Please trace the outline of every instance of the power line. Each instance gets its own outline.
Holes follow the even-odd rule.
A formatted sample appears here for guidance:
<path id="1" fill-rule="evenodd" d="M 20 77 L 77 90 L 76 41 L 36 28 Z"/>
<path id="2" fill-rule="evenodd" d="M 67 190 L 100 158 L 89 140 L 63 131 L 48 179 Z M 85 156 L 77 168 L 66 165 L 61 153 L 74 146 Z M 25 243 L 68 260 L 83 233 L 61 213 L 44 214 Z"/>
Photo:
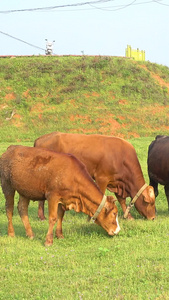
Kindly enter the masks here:
<path id="1" fill-rule="evenodd" d="M 7 13 L 24 12 L 38 11 L 45 10 L 51 10 L 59 8 L 73 7 L 89 5 L 92 4 L 96 4 L 108 2 L 114 1 L 116 0 L 98 0 L 96 1 L 92 1 L 80 3 L 70 4 L 60 5 L 47 7 L 43 7 L 24 9 L 10 10 L 4 11 L 0 11 L 0 13 Z"/>
<path id="2" fill-rule="evenodd" d="M 113 9 L 107 8 L 102 8 L 94 7 L 92 4 L 91 6 L 98 9 L 103 10 L 111 11 L 115 11 L 127 8 L 128 7 L 134 5 L 134 3 L 138 0 L 135 0 L 130 3 L 126 5 L 115 6 L 117 7 Z M 114 5 L 113 7 L 115 7 Z"/>
<path id="3" fill-rule="evenodd" d="M 127 7 L 132 6 L 147 4 L 153 3 L 155 2 L 159 4 L 163 4 L 158 2 L 163 0 L 151 0 L 142 2 L 138 2 L 136 3 L 137 0 L 134 1 L 128 4 L 124 5 L 116 5 L 115 7 L 115 5 L 107 7 L 102 7 L 100 8 L 93 5 L 91 5 L 93 8 L 107 11 L 115 11 L 127 8 Z"/>
<path id="4" fill-rule="evenodd" d="M 169 6 L 169 4 L 161 3 L 159 2 L 162 0 L 153 0 L 153 2 L 154 2 L 161 5 L 165 6 Z"/>
<path id="5" fill-rule="evenodd" d="M 15 37 L 11 35 L 4 32 L 0 31 L 0 33 L 7 36 L 19 41 L 33 47 L 44 51 L 47 49 L 42 48 L 27 42 L 21 39 Z"/>
<path id="6" fill-rule="evenodd" d="M 92 7 L 93 9 L 97 9 L 113 11 L 124 9 L 130 6 L 143 4 L 154 3 L 161 5 L 169 6 L 169 5 L 161 2 L 164 0 L 152 0 L 136 3 L 137 0 L 133 1 L 130 2 L 130 3 L 122 5 L 114 5 L 110 8 L 94 6 L 96 5 L 105 4 L 103 3 L 113 2 L 117 0 L 96 0 L 94 1 L 83 2 L 81 3 L 67 4 L 54 6 L 44 7 L 33 8 L 23 9 L 18 9 L 12 10 L 0 11 L 0 13 L 4 13 L 5 14 L 9 13 L 24 12 L 46 11 L 50 11 L 61 8 L 74 8 L 88 6 Z"/>

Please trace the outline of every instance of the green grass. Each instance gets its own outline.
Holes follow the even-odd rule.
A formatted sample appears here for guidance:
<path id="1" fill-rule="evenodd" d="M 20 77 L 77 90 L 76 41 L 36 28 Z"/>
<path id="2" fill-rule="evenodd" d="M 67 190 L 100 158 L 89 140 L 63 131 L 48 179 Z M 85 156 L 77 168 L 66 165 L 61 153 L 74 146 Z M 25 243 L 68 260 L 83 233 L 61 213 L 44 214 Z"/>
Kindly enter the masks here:
<path id="1" fill-rule="evenodd" d="M 167 203 L 162 186 L 160 186 L 160 192 L 156 201 L 157 217 L 155 221 L 148 221 L 143 219 L 134 208 L 131 211 L 136 220 L 130 221 L 123 220 L 121 208 L 118 203 L 119 215 L 119 221 L 121 228 L 120 233 L 115 237 L 111 237 L 100 227 L 95 224 L 87 223 L 87 216 L 81 213 L 75 213 L 74 211 L 66 212 L 64 219 L 63 226 L 64 240 L 60 240 L 54 239 L 53 246 L 46 248 L 44 244 L 48 226 L 48 221 L 40 222 L 37 217 L 37 202 L 31 201 L 29 209 L 30 222 L 35 234 L 34 240 L 29 240 L 25 235 L 24 229 L 17 211 L 17 203 L 18 197 L 16 197 L 13 221 L 15 230 L 16 238 L 11 238 L 7 237 L 7 220 L 5 210 L 5 203 L 3 194 L 0 191 L 0 247 L 1 251 L 0 260 L 0 299 L 68 299 L 72 300 L 77 299 L 114 299 L 116 300 L 169 299 L 169 290 L 168 286 L 169 270 L 169 219 Z M 152 138 L 148 138 L 131 139 L 130 141 L 134 146 L 138 155 L 146 181 L 148 182 L 147 170 L 146 166 L 147 150 L 148 146 Z M 10 143 L 0 143 L 0 154 L 6 150 Z M 34 143 L 23 140 L 22 144 L 30 146 Z M 47 217 L 47 204 L 45 207 L 45 214 Z"/>

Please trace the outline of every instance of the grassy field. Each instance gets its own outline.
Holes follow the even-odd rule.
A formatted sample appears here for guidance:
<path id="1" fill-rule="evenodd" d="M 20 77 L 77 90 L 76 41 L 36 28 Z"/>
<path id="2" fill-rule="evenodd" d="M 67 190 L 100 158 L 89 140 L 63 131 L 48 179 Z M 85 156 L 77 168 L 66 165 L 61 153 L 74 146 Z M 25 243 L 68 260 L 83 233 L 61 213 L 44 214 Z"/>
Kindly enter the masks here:
<path id="1" fill-rule="evenodd" d="M 136 220 L 128 221 L 123 219 L 121 209 L 118 204 L 119 214 L 119 221 L 121 229 L 120 233 L 115 237 L 111 237 L 100 227 L 95 224 L 88 223 L 86 215 L 72 211 L 66 212 L 63 224 L 64 241 L 55 239 L 52 247 L 46 248 L 44 244 L 48 226 L 48 220 L 42 222 L 37 219 L 37 202 L 30 202 L 29 212 L 30 222 L 32 226 L 35 236 L 34 240 L 29 240 L 25 235 L 24 229 L 17 211 L 17 194 L 16 197 L 14 215 L 13 219 L 16 237 L 11 239 L 7 235 L 7 222 L 4 197 L 0 190 L 0 247 L 1 251 L 0 260 L 0 299 L 16 299 L 20 300 L 27 299 L 67 299 L 74 300 L 83 299 L 88 300 L 99 299 L 136 300 L 147 299 L 158 300 L 169 299 L 169 288 L 168 284 L 169 274 L 169 218 L 167 202 L 164 193 L 163 188 L 161 185 L 159 195 L 156 201 L 157 217 L 154 221 L 148 221 L 142 218 L 133 207 L 131 212 Z M 147 168 L 146 162 L 147 156 L 147 149 L 149 144 L 153 138 L 147 137 L 134 139 L 129 140 L 134 146 L 138 155 L 147 184 L 148 183 Z M 10 144 L 0 142 L 0 154 L 2 154 Z M 23 141 L 21 144 L 31 146 L 33 142 Z M 47 204 L 45 213 L 47 217 Z"/>

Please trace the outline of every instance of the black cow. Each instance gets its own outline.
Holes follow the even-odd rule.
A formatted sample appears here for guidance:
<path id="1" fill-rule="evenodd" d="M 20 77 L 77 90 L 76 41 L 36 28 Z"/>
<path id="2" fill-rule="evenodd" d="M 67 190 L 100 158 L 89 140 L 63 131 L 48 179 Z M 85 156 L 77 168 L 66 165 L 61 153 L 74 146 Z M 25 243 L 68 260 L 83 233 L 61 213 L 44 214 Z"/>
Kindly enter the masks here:
<path id="1" fill-rule="evenodd" d="M 154 141 L 152 141 L 149 147 L 148 152 L 148 158 L 147 162 L 148 168 L 148 173 L 150 181 L 150 185 L 154 187 L 155 197 L 159 196 L 158 195 L 158 183 L 165 186 L 164 187 L 164 188 L 168 203 L 168 211 L 169 209 L 169 136 L 161 135 L 157 135 Z"/>

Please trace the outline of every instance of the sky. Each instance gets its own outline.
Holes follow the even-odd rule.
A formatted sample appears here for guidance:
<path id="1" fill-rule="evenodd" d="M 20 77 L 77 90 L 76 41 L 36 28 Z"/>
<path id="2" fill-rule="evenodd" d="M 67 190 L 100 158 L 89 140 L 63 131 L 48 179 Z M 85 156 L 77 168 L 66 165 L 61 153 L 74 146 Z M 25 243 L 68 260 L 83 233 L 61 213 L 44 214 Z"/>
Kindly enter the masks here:
<path id="1" fill-rule="evenodd" d="M 96 55 L 119 56 L 125 56 L 125 50 L 128 44 L 134 49 L 145 50 L 146 60 L 155 63 L 161 64 L 169 67 L 169 0 L 90 0 L 23 0 L 25 1 L 0 0 L 0 55 L 41 55 L 45 54 L 46 44 L 45 38 L 50 42 L 55 41 L 53 52 L 58 55 Z"/>

